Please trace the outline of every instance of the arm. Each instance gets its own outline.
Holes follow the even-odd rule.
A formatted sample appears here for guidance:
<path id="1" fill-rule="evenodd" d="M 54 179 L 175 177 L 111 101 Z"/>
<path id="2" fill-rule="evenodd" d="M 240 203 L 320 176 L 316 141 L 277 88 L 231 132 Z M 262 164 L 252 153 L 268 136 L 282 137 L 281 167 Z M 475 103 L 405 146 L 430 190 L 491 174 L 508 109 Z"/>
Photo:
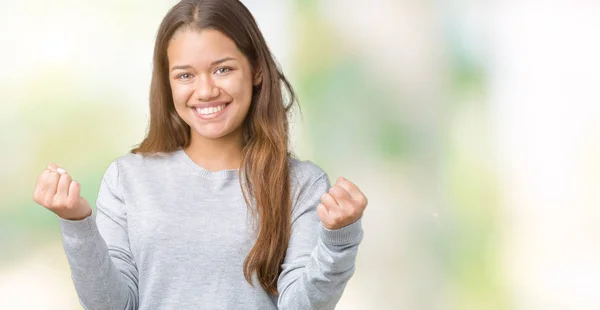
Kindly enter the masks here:
<path id="1" fill-rule="evenodd" d="M 342 228 L 333 230 L 328 229 L 323 226 L 317 214 L 317 207 L 320 203 L 321 196 L 329 190 L 330 186 L 327 175 L 323 174 L 304 192 L 300 194 L 299 199 L 292 215 L 292 232 L 285 259 L 282 265 L 282 271 L 278 280 L 278 288 L 279 292 L 278 305 L 279 309 L 334 309 L 342 294 L 348 281 L 353 274 L 358 247 L 363 235 L 360 219 Z"/>
<path id="2" fill-rule="evenodd" d="M 80 302 L 85 309 L 138 309 L 138 271 L 130 250 L 127 229 L 126 209 L 118 183 L 119 172 L 117 163 L 113 162 L 105 172 L 100 188 L 97 201 L 97 211 L 90 216 L 82 220 L 74 221 L 59 218 L 65 252 L 71 269 L 71 274 Z"/>

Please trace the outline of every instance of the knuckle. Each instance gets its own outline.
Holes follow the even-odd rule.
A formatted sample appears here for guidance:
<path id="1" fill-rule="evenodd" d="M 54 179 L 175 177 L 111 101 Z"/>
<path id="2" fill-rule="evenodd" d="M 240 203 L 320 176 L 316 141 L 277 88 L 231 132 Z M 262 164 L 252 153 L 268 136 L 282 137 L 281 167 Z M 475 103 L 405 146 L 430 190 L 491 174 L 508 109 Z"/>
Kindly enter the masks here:
<path id="1" fill-rule="evenodd" d="M 347 208 L 349 209 L 345 211 L 344 216 L 346 218 L 353 218 L 355 214 L 355 208 Z"/>
<path id="2" fill-rule="evenodd" d="M 331 201 L 334 199 L 330 200 L 323 204 L 328 207 L 327 208 L 331 210 L 335 210 L 337 207 L 337 203 L 336 205 L 335 201 Z"/>
<path id="3" fill-rule="evenodd" d="M 44 202 L 43 196 L 41 194 L 39 190 L 37 191 L 35 191 L 33 195 L 33 199 L 36 203 L 41 204 L 45 203 Z"/>
<path id="4" fill-rule="evenodd" d="M 340 187 L 336 185 L 329 190 L 329 193 L 333 196 L 341 196 L 342 192 Z"/>
<path id="5" fill-rule="evenodd" d="M 55 199 L 53 202 L 53 206 L 56 208 L 61 209 L 65 208 L 63 201 L 59 199 Z"/>
<path id="6" fill-rule="evenodd" d="M 53 205 L 57 208 L 62 208 L 60 209 L 67 208 L 68 208 L 67 203 L 64 197 L 58 195 L 54 197 Z"/>
<path id="7" fill-rule="evenodd" d="M 54 203 L 52 198 L 50 197 L 45 197 L 42 201 L 42 205 L 46 207 L 50 207 L 48 208 L 54 207 Z"/>
<path id="8" fill-rule="evenodd" d="M 363 206 L 366 206 L 368 203 L 368 201 L 366 197 L 367 196 L 361 195 L 358 200 L 359 204 Z"/>
<path id="9" fill-rule="evenodd" d="M 340 214 L 335 214 L 335 215 L 331 217 L 330 222 L 334 225 L 339 225 L 342 220 L 342 216 L 341 218 Z"/>
<path id="10" fill-rule="evenodd" d="M 322 216 L 324 213 L 322 209 L 323 208 L 317 207 L 316 211 L 319 216 Z"/>
<path id="11" fill-rule="evenodd" d="M 318 212 L 318 214 L 322 221 L 328 221 L 328 217 L 326 212 L 322 211 Z"/>
<path id="12" fill-rule="evenodd" d="M 66 201 L 65 204 L 65 208 L 68 209 L 75 209 L 77 206 L 76 202 L 75 202 L 71 200 L 70 201 Z"/>
<path id="13" fill-rule="evenodd" d="M 353 219 L 356 218 L 360 217 L 361 213 L 359 209 L 358 208 L 354 208 L 350 211 L 350 215 Z"/>

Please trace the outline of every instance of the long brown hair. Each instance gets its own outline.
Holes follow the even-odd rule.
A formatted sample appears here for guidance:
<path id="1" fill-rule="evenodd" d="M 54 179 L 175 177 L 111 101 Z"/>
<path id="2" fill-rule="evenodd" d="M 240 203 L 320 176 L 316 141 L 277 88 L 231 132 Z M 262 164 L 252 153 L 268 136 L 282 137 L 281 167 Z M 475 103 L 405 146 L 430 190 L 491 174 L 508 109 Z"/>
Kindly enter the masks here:
<path id="1" fill-rule="evenodd" d="M 261 83 L 254 86 L 251 104 L 243 125 L 244 144 L 239 175 L 240 186 L 246 203 L 253 216 L 258 222 L 256 242 L 244 262 L 244 276 L 251 285 L 254 272 L 262 287 L 272 294 L 277 294 L 277 281 L 289 241 L 291 228 L 291 200 L 288 158 L 291 154 L 288 150 L 288 114 L 296 99 L 293 89 L 274 59 L 252 15 L 242 3 L 236 0 L 183 0 L 173 7 L 164 18 L 159 28 L 154 49 L 153 68 L 150 92 L 150 122 L 147 136 L 139 146 L 133 149 L 131 153 L 150 154 L 161 152 L 172 152 L 190 145 L 190 127 L 180 118 L 175 109 L 168 79 L 168 67 L 167 48 L 173 34 L 184 26 L 194 30 L 211 29 L 218 30 L 234 41 L 239 49 L 248 59 L 255 74 L 260 74 Z M 287 92 L 287 100 L 284 99 L 284 88 Z"/>

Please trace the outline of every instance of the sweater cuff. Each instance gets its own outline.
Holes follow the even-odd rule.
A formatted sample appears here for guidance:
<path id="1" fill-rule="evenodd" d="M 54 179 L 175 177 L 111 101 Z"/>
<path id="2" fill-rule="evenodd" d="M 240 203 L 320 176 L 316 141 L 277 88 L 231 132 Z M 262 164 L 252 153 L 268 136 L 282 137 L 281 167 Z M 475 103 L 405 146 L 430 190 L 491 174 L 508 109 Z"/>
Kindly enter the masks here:
<path id="1" fill-rule="evenodd" d="M 81 220 L 69 220 L 56 216 L 59 220 L 60 227 L 63 235 L 67 237 L 74 238 L 87 238 L 93 236 L 95 231 L 97 231 L 96 222 L 96 212 L 93 210 L 91 215 Z"/>
<path id="2" fill-rule="evenodd" d="M 361 220 L 362 222 L 362 217 L 353 223 L 342 228 L 334 230 L 326 229 L 321 223 L 321 227 L 320 234 L 321 238 L 326 244 L 333 245 L 339 245 L 358 244 L 362 240 L 363 234 Z"/>

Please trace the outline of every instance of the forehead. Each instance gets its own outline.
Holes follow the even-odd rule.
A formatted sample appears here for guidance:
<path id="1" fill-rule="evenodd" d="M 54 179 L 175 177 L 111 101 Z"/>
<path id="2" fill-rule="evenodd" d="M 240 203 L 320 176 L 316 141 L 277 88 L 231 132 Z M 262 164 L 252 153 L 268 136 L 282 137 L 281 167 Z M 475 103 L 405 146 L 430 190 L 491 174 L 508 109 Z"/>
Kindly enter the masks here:
<path id="1" fill-rule="evenodd" d="M 243 56 L 235 44 L 235 42 L 219 31 L 211 29 L 198 30 L 182 28 L 174 33 L 169 43 L 167 50 L 167 55 L 169 60 L 169 64 L 184 62 L 189 63 L 206 64 L 223 57 L 228 56 L 239 58 Z"/>

